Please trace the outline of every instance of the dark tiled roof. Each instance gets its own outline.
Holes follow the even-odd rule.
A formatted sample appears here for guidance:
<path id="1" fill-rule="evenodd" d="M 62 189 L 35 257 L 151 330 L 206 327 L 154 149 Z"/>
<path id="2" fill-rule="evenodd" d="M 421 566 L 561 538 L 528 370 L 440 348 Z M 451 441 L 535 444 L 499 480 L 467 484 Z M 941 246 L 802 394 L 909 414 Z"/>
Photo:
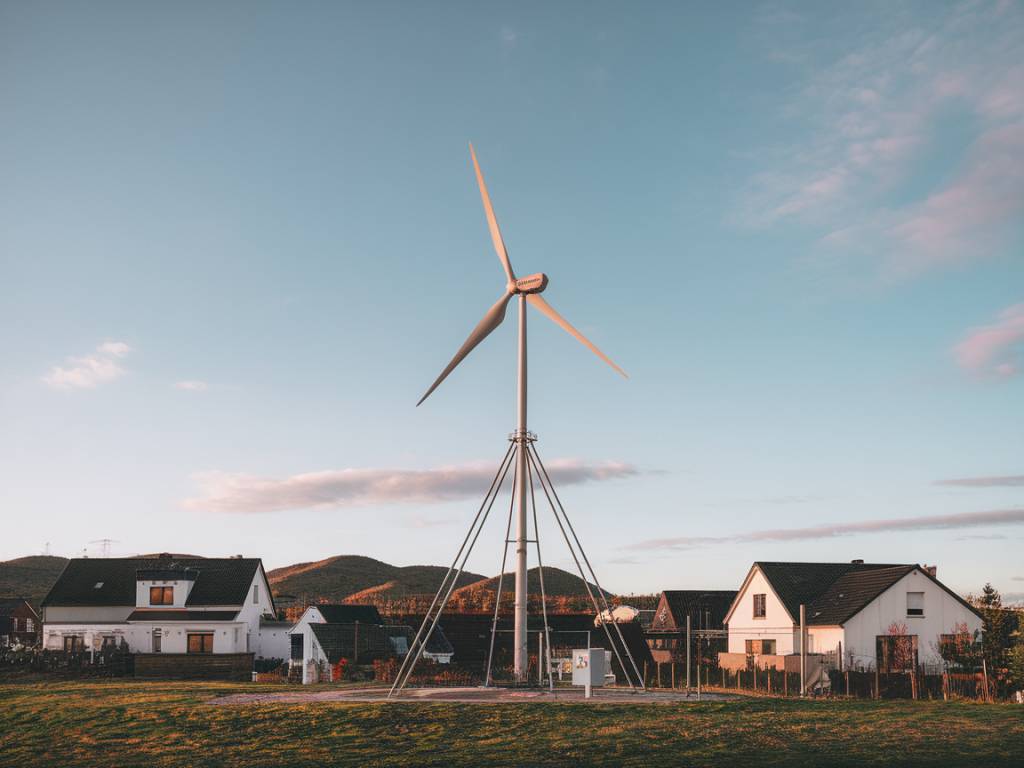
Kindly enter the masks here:
<path id="1" fill-rule="evenodd" d="M 35 614 L 35 610 L 31 608 L 31 604 L 23 598 L 0 598 L 0 617 L 9 617 L 19 608 L 26 606 Z"/>
<path id="2" fill-rule="evenodd" d="M 194 581 L 198 572 L 190 568 L 143 568 L 136 571 L 137 580 L 187 580 Z"/>
<path id="3" fill-rule="evenodd" d="M 320 604 L 312 607 L 317 608 L 327 623 L 352 623 L 357 622 L 369 624 L 384 624 L 377 608 L 372 605 L 340 604 Z"/>
<path id="4" fill-rule="evenodd" d="M 329 662 L 334 664 L 343 659 L 355 659 L 355 646 L 358 641 L 358 662 L 363 663 L 378 659 L 396 656 L 396 648 L 391 638 L 400 637 L 408 637 L 412 629 L 406 626 L 386 626 L 360 622 L 361 623 L 310 623 L 310 628 Z"/>
<path id="5" fill-rule="evenodd" d="M 442 627 L 439 623 L 433 630 L 426 643 L 425 652 L 438 655 L 449 654 L 454 654 L 454 648 L 444 632 Z M 412 645 L 418 630 L 408 626 L 388 627 L 388 633 L 393 639 L 392 645 L 401 651 L 399 655 L 404 655 Z"/>
<path id="6" fill-rule="evenodd" d="M 41 605 L 48 606 L 134 606 L 136 602 L 136 579 L 138 570 L 191 569 L 197 574 L 187 602 L 187 606 L 222 605 L 241 605 L 246 601 L 249 587 L 260 564 L 259 558 L 189 558 L 79 558 L 70 560 Z"/>
<path id="7" fill-rule="evenodd" d="M 916 568 L 913 564 L 897 566 L 870 568 L 855 568 L 840 576 L 806 608 L 806 620 L 809 625 L 841 625 L 858 613 L 883 592 Z"/>
<path id="8" fill-rule="evenodd" d="M 238 611 L 205 611 L 181 609 L 173 609 L 169 610 L 135 610 L 127 617 L 127 621 L 158 621 L 162 622 L 185 621 L 232 621 L 237 617 Z"/>
<path id="9" fill-rule="evenodd" d="M 667 590 L 662 593 L 671 616 L 662 617 L 656 614 L 650 629 L 685 629 L 687 616 L 690 616 L 692 629 L 704 628 L 713 629 L 721 629 L 726 615 L 737 594 L 736 590 Z"/>

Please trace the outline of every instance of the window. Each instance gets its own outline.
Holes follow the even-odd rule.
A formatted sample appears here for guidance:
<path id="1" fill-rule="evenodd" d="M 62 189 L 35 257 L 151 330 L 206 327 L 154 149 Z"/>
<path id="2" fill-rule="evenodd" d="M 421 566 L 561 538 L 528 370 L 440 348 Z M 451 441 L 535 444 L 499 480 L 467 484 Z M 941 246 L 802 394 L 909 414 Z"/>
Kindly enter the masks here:
<path id="1" fill-rule="evenodd" d="M 258 596 L 258 585 L 253 585 L 253 592 L 252 590 L 253 598 L 253 603 L 257 605 L 259 601 Z"/>
<path id="2" fill-rule="evenodd" d="M 907 592 L 907 609 L 906 614 L 908 617 L 915 616 L 919 617 L 924 615 L 924 592 Z"/>
<path id="3" fill-rule="evenodd" d="M 100 589 L 104 586 L 104 582 L 100 581 L 100 582 L 95 583 L 94 588 L 95 589 Z"/>
<path id="4" fill-rule="evenodd" d="M 33 619 L 27 618 L 25 621 L 26 626 L 25 631 L 30 633 L 35 632 Z"/>
<path id="5" fill-rule="evenodd" d="M 102 642 L 101 649 L 107 650 L 115 648 L 117 644 L 117 640 L 115 636 L 111 635 L 104 635 L 102 638 Z"/>
<path id="6" fill-rule="evenodd" d="M 753 594 L 753 618 L 765 618 L 766 614 L 766 594 Z"/>
<path id="7" fill-rule="evenodd" d="M 755 640 L 747 639 L 745 642 L 745 650 L 747 655 L 757 655 L 761 654 L 774 655 L 776 652 L 776 641 L 773 639 L 763 639 Z"/>
<path id="8" fill-rule="evenodd" d="M 150 605 L 173 605 L 174 601 L 173 597 L 174 587 L 150 587 Z"/>
<path id="9" fill-rule="evenodd" d="M 67 635 L 63 637 L 63 647 L 65 653 L 73 653 L 83 651 L 83 639 L 81 636 Z"/>
<path id="10" fill-rule="evenodd" d="M 187 638 L 187 652 L 190 654 L 209 654 L 213 652 L 213 632 L 209 633 L 188 633 Z"/>

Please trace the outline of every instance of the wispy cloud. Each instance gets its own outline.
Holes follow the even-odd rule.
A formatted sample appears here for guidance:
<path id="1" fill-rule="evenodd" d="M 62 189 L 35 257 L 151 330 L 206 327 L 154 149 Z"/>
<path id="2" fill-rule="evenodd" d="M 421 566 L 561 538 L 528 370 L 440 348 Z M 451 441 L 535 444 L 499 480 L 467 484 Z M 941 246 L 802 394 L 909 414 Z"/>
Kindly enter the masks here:
<path id="1" fill-rule="evenodd" d="M 198 380 L 183 380 L 173 384 L 174 388 L 186 391 L 199 392 L 207 390 L 208 386 L 206 382 Z"/>
<path id="2" fill-rule="evenodd" d="M 493 479 L 495 468 L 492 464 L 474 463 L 463 465 L 424 470 L 353 468 L 306 473 L 278 479 L 220 472 L 202 473 L 196 477 L 202 489 L 202 496 L 185 500 L 185 506 L 191 509 L 230 513 L 260 513 L 290 510 L 336 508 L 356 505 L 442 502 L 483 495 Z M 641 472 L 631 464 L 616 462 L 591 463 L 573 459 L 561 459 L 548 463 L 547 468 L 553 482 L 559 486 L 618 479 L 637 475 Z"/>
<path id="3" fill-rule="evenodd" d="M 936 481 L 935 485 L 949 486 L 972 487 L 1013 487 L 1024 486 L 1024 475 L 1012 475 L 1008 476 L 985 476 L 947 479 Z"/>
<path id="4" fill-rule="evenodd" d="M 646 540 L 631 545 L 626 549 L 650 549 L 685 550 L 722 544 L 774 541 L 796 541 L 825 539 L 862 534 L 899 531 L 943 530 L 971 528 L 995 525 L 1015 525 L 1024 524 L 1024 508 L 906 518 L 898 518 L 782 529 L 769 529 L 726 536 L 658 538 Z"/>
<path id="5" fill-rule="evenodd" d="M 65 390 L 94 388 L 102 383 L 117 379 L 125 373 L 120 361 L 131 352 L 131 348 L 125 342 L 109 341 L 98 346 L 92 354 L 84 356 L 68 358 L 64 366 L 54 366 L 49 373 L 42 377 L 42 381 L 51 388 Z"/>
<path id="6" fill-rule="evenodd" d="M 953 347 L 953 355 L 959 366 L 968 371 L 1006 377 L 1014 375 L 1018 372 L 1018 361 L 1015 356 L 1019 356 L 1024 349 L 1024 302 L 1010 306 L 1001 312 L 996 321 L 988 325 L 974 328 L 959 342 Z"/>
<path id="7" fill-rule="evenodd" d="M 756 169 L 746 187 L 740 220 L 755 227 L 798 222 L 814 234 L 818 256 L 853 255 L 887 279 L 904 278 L 938 266 L 990 256 L 1014 236 L 1015 224 L 1024 214 L 1024 65 L 1020 65 L 1018 41 L 1024 32 L 1024 14 L 1020 5 L 1000 9 L 988 3 L 962 3 L 923 18 L 891 6 L 868 38 L 871 42 L 842 51 L 840 41 L 795 42 L 791 48 L 805 60 L 818 59 L 809 76 L 781 108 L 781 115 L 798 126 L 793 143 L 759 148 Z M 930 151 L 950 157 L 949 148 L 940 144 L 947 121 L 958 121 L 968 115 L 976 129 L 974 136 L 951 174 L 916 174 L 915 159 Z M 767 57 L 775 61 L 774 43 L 769 42 Z"/>

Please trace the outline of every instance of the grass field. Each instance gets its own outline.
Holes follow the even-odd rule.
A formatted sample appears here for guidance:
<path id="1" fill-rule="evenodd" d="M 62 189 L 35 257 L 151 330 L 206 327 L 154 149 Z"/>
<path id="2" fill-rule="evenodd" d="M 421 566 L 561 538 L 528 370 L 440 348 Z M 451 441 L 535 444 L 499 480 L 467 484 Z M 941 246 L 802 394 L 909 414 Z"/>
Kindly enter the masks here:
<path id="1" fill-rule="evenodd" d="M 786 701 L 760 698 L 710 704 L 654 705 L 499 704 L 360 704 L 336 703 L 211 706 L 206 701 L 225 693 L 266 692 L 268 686 L 222 683 L 146 682 L 51 682 L 0 686 L 0 766 L 148 766 L 444 766 L 716 766 L 720 768 L 751 765 L 828 766 L 1020 765 L 1024 751 L 1024 706 L 947 702 Z"/>

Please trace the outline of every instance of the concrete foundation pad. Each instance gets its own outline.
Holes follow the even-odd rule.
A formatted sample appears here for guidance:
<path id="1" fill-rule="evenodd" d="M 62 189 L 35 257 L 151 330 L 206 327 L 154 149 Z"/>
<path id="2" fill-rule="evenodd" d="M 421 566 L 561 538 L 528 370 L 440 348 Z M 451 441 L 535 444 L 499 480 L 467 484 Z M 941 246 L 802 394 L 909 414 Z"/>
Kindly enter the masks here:
<path id="1" fill-rule="evenodd" d="M 678 704 L 697 703 L 697 694 L 668 690 L 631 691 L 627 688 L 595 688 L 592 699 L 586 700 L 581 688 L 558 688 L 554 692 L 544 689 L 520 689 L 472 687 L 444 688 L 408 688 L 395 698 L 387 699 L 388 688 L 378 686 L 363 688 L 344 688 L 306 692 L 295 689 L 262 693 L 234 694 L 210 700 L 208 704 L 217 705 L 336 702 L 355 703 L 410 703 L 468 703 L 491 704 L 510 703 L 619 704 Z M 724 701 L 740 698 L 731 694 L 713 693 L 702 693 L 700 701 Z"/>

